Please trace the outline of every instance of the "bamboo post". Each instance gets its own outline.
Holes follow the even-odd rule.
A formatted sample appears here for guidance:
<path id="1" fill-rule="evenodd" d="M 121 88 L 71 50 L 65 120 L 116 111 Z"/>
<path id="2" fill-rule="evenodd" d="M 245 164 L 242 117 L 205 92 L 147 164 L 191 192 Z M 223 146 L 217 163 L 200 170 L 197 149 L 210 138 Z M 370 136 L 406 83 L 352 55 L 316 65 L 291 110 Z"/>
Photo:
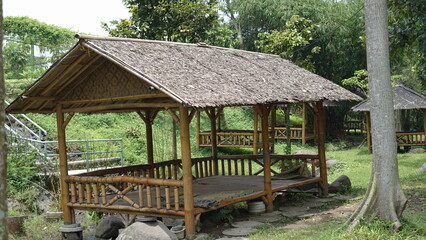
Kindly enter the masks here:
<path id="1" fill-rule="evenodd" d="M 258 129 L 258 114 L 255 108 L 254 109 L 254 120 L 253 143 L 253 154 L 257 154 L 258 152 L 258 140 L 259 142 L 258 136 L 259 138 Z"/>
<path id="2" fill-rule="evenodd" d="M 367 137 L 367 144 L 369 153 L 372 153 L 372 149 L 371 136 L 371 125 L 370 112 L 366 112 L 366 123 L 367 127 L 366 125 Z"/>
<path id="3" fill-rule="evenodd" d="M 184 200 L 184 208 L 185 216 L 184 216 L 186 231 L 186 235 L 189 239 L 195 235 L 194 203 L 193 195 L 192 168 L 192 162 L 191 158 L 189 125 L 188 112 L 188 107 L 179 106 L 180 116 L 180 127 L 181 149 L 182 164 L 183 176 Z"/>
<path id="4" fill-rule="evenodd" d="M 324 109 L 322 101 L 316 103 L 318 112 L 318 153 L 319 155 L 320 173 L 321 180 L 320 185 L 321 191 L 321 195 L 326 196 L 328 195 L 328 191 L 327 170 L 326 164 L 325 145 L 325 116 Z"/>
<path id="5" fill-rule="evenodd" d="M 286 134 L 286 149 L 285 154 L 291 154 L 291 136 L 290 111 L 290 105 L 288 104 L 286 104 L 285 111 L 285 116 Z M 282 170 L 284 170 L 283 168 Z M 284 161 L 283 162 L 284 164 Z"/>
<path id="6" fill-rule="evenodd" d="M 176 122 L 172 117 L 172 159 L 177 159 L 177 141 L 176 139 L 177 135 L 176 137 L 177 126 Z"/>
<path id="7" fill-rule="evenodd" d="M 62 112 L 62 105 L 58 104 L 56 107 L 57 129 L 58 135 L 58 141 L 59 163 L 60 173 L 61 195 L 62 196 L 61 201 L 62 209 L 64 217 L 64 224 L 73 224 L 75 220 L 74 212 L 73 209 L 67 206 L 70 197 L 68 183 L 64 180 L 68 175 L 67 155 L 66 152 L 66 137 L 64 123 L 64 115 Z"/>
<path id="8" fill-rule="evenodd" d="M 217 115 L 216 112 L 215 108 L 211 108 L 210 114 L 209 114 L 211 125 L 211 136 L 212 152 L 214 171 L 214 175 L 218 175 L 218 163 L 217 156 L 218 154 L 217 139 L 216 120 L 217 116 L 220 120 L 220 115 Z"/>
<path id="9" fill-rule="evenodd" d="M 200 146 L 200 110 L 197 109 L 196 116 L 196 149 L 199 150 Z"/>
<path id="10" fill-rule="evenodd" d="M 152 124 L 151 111 L 149 110 L 147 110 L 145 115 L 146 119 L 145 123 L 146 129 L 146 138 L 147 156 L 147 160 L 149 165 L 151 166 L 149 172 L 149 177 L 152 178 L 154 177 L 154 160 L 153 145 L 153 141 Z"/>
<path id="11" fill-rule="evenodd" d="M 306 143 L 306 105 L 304 102 L 302 105 L 302 145 L 305 145 Z"/>
<path id="12" fill-rule="evenodd" d="M 424 128 L 424 136 L 425 148 L 426 146 L 426 109 L 423 109 L 423 114 Z"/>
<path id="13" fill-rule="evenodd" d="M 271 122 L 271 152 L 274 153 L 275 151 L 275 134 L 276 118 L 276 105 L 272 105 L 272 109 Z"/>
<path id="14" fill-rule="evenodd" d="M 266 193 L 266 199 L 267 207 L 266 205 L 267 212 L 272 212 L 273 210 L 273 202 L 272 193 L 271 178 L 270 159 L 270 155 L 268 127 L 268 118 L 270 110 L 267 105 L 262 105 L 260 106 L 261 114 L 262 139 L 263 145 L 263 151 L 264 173 L 264 190 Z"/>

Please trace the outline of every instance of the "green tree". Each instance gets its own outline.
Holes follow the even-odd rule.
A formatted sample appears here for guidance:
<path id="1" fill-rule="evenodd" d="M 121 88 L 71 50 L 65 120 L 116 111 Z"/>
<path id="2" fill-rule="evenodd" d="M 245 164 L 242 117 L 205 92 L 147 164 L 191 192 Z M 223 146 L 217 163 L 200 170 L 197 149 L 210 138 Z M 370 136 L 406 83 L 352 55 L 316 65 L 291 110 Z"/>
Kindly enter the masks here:
<path id="1" fill-rule="evenodd" d="M 389 24 L 390 28 L 390 47 L 392 55 L 393 74 L 406 75 L 405 84 L 417 90 L 419 90 L 421 84 L 426 93 L 426 8 L 426 0 L 390 0 L 389 3 L 390 20 Z"/>
<path id="2" fill-rule="evenodd" d="M 102 24 L 103 28 L 112 36 L 125 37 L 134 37 L 148 39 L 162 40 L 182 42 L 200 42 L 207 38 L 209 30 L 213 29 L 218 23 L 219 16 L 218 15 L 217 2 L 213 0 L 148 0 L 123 0 L 132 15 L 129 20 L 124 19 L 111 21 L 109 26 L 106 22 Z"/>
<path id="3" fill-rule="evenodd" d="M 6 41 L 4 48 L 5 67 L 8 71 L 5 73 L 11 72 L 11 77 L 18 78 L 25 70 L 25 66 L 31 65 L 29 70 L 38 72 L 36 65 L 46 67 L 46 63 L 50 63 L 56 60 L 76 42 L 75 37 L 74 39 L 75 32 L 67 29 L 47 24 L 28 17 L 19 17 L 9 16 L 4 18 L 4 34 Z M 36 45 L 41 52 L 49 56 L 38 60 L 34 55 L 34 49 Z"/>
<path id="4" fill-rule="evenodd" d="M 313 39 L 314 33 L 318 25 L 314 24 L 311 20 L 301 17 L 297 15 L 293 15 L 290 20 L 286 22 L 284 30 L 280 31 L 275 30 L 271 32 L 259 33 L 259 40 L 255 40 L 255 46 L 263 52 L 279 55 L 284 58 L 292 61 L 296 64 L 309 70 L 314 72 L 314 66 L 312 60 L 312 55 L 317 53 L 321 50 L 319 47 L 311 45 L 307 47 Z"/>
<path id="5" fill-rule="evenodd" d="M 3 38 L 3 31 L 0 31 L 0 239 L 8 240 L 8 236 L 6 220 L 7 212 L 7 183 L 6 179 L 7 173 L 7 153 L 6 134 L 4 125 L 5 121 L 5 112 L 4 110 L 5 106 L 4 101 L 5 95 L 5 90 L 3 68 L 3 56 L 2 52 Z M 3 2 L 4 1 L 0 0 L 0 29 L 3 29 Z"/>

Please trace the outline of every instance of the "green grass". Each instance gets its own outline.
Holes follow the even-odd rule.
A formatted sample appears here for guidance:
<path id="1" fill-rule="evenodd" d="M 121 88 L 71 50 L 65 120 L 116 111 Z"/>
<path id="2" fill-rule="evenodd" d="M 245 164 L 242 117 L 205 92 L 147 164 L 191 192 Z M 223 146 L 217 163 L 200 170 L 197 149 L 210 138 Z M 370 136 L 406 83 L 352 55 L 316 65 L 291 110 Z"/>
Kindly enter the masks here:
<path id="1" fill-rule="evenodd" d="M 426 174 L 420 175 L 416 174 L 416 170 L 422 166 L 425 162 L 425 154 L 406 154 L 398 154 L 399 171 L 401 183 L 405 194 L 410 200 L 407 208 L 403 214 L 402 222 L 403 226 L 402 230 L 398 232 L 392 232 L 389 224 L 378 220 L 367 223 L 363 223 L 352 232 L 347 232 L 344 223 L 346 219 L 337 219 L 332 222 L 295 230 L 286 230 L 281 228 L 281 226 L 267 226 L 260 228 L 258 232 L 251 234 L 249 240 L 266 239 L 311 239 L 315 240 L 328 239 L 344 240 L 359 239 L 389 239 L 393 240 L 406 239 L 426 239 L 426 212 L 425 207 L 426 201 L 414 201 L 412 197 L 417 194 L 417 199 L 426 199 Z M 353 189 L 350 193 L 356 195 L 364 195 L 369 182 L 371 174 L 371 167 L 372 155 L 368 153 L 367 148 L 363 147 L 359 148 L 355 147 L 349 149 L 327 152 L 327 158 L 340 160 L 342 162 L 330 171 L 329 181 L 333 181 L 339 176 L 343 174 L 347 175 L 351 180 Z"/>

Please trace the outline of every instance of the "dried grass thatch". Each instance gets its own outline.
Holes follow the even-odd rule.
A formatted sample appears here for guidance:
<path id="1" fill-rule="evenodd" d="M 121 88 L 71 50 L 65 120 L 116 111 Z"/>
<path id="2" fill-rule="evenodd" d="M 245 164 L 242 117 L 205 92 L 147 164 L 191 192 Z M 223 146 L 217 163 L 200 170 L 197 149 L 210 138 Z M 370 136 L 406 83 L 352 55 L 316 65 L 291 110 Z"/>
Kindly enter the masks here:
<path id="1" fill-rule="evenodd" d="M 53 112 L 57 103 L 61 103 L 66 111 L 129 111 L 148 106 L 181 104 L 194 107 L 236 106 L 275 103 L 313 102 L 327 100 L 335 101 L 348 100 L 362 100 L 357 96 L 332 82 L 295 65 L 289 61 L 274 55 L 208 46 L 201 44 L 189 44 L 135 39 L 105 38 L 86 36 L 77 36 L 81 41 L 55 64 L 34 84 L 7 108 L 7 112 L 35 112 L 46 113 Z"/>
<path id="2" fill-rule="evenodd" d="M 411 109 L 426 109 L 426 96 L 423 95 L 413 90 L 402 85 L 397 85 L 393 87 L 394 94 L 393 97 L 394 110 Z M 370 111 L 370 101 L 371 100 L 367 99 L 352 107 L 352 111 L 358 112 L 365 111 Z"/>

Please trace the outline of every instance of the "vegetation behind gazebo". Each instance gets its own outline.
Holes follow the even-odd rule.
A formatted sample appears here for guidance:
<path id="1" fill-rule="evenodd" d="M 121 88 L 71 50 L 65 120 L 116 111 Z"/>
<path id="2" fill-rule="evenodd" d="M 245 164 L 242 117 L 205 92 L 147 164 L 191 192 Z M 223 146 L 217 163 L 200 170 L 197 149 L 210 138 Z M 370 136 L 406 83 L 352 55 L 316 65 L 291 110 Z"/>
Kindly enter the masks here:
<path id="1" fill-rule="evenodd" d="M 56 113 L 57 122 L 61 193 L 65 227 L 75 223 L 74 209 L 147 215 L 184 217 L 187 235 L 192 236 L 195 232 L 195 223 L 201 213 L 209 211 L 237 202 L 260 198 L 265 202 L 268 211 L 272 210 L 273 192 L 306 184 L 318 183 L 323 194 L 327 194 L 327 178 L 324 142 L 324 113 L 322 101 L 361 100 L 358 96 L 319 76 L 309 72 L 277 56 L 208 46 L 204 44 L 185 44 L 135 39 L 105 38 L 86 36 L 77 36 L 81 41 L 54 65 L 7 108 L 7 113 Z M 66 139 L 65 130 L 75 113 L 109 113 L 136 112 L 145 123 L 146 129 L 148 164 L 101 170 L 72 176 L 68 175 Z M 270 155 L 268 117 L 274 104 L 311 103 L 318 120 L 318 155 Z M 253 106 L 261 120 L 263 154 L 227 156 L 218 156 L 216 137 L 216 121 L 220 108 L 229 106 Z M 154 163 L 152 124 L 159 110 L 167 111 L 180 126 L 181 158 L 163 162 Z M 207 112 L 211 121 L 212 155 L 207 157 L 191 158 L 189 124 L 198 109 Z M 271 180 L 271 173 L 279 174 L 283 170 L 300 164 L 309 165 L 312 175 L 307 178 Z M 211 194 L 212 190 L 223 191 L 219 196 L 233 194 L 205 206 L 203 198 L 197 202 L 197 196 Z M 317 166 L 321 176 L 315 175 Z M 202 180 L 208 177 L 207 183 Z"/>
<path id="2" fill-rule="evenodd" d="M 401 131 L 397 131 L 396 134 L 398 147 L 426 146 L 425 136 L 426 134 L 426 96 L 423 95 L 413 90 L 402 85 L 397 85 L 393 87 L 394 94 L 393 97 L 394 109 L 395 111 L 402 110 L 419 110 L 423 112 L 423 130 Z M 372 151 L 371 136 L 371 123 L 369 114 L 371 102 L 367 99 L 352 107 L 352 111 L 357 112 L 366 112 L 366 126 L 367 140 L 368 148 L 370 152 Z"/>

